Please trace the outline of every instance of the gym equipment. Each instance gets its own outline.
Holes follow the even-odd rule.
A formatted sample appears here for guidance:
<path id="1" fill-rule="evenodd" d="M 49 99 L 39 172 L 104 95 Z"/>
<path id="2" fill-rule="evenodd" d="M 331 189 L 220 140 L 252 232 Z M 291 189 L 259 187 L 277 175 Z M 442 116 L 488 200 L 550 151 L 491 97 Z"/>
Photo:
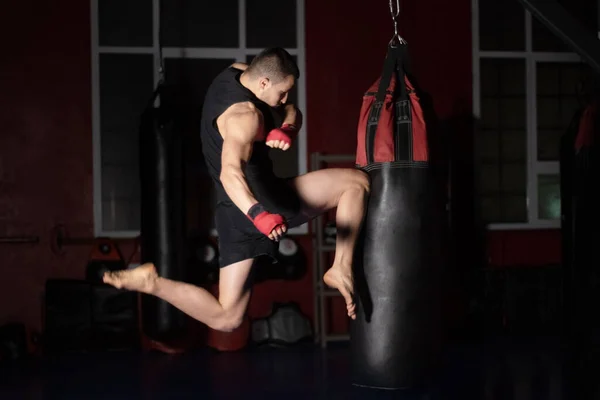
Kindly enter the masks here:
<path id="1" fill-rule="evenodd" d="M 39 237 L 37 236 L 3 236 L 1 237 L 0 238 L 0 244 L 35 244 L 39 243 Z"/>
<path id="2" fill-rule="evenodd" d="M 560 181 L 561 203 L 561 235 L 563 275 L 565 318 L 564 331 L 564 337 L 570 339 L 570 332 L 575 322 L 573 318 L 573 311 L 577 309 L 574 305 L 575 282 L 574 257 L 574 248 L 576 236 L 575 223 L 576 207 L 576 202 L 574 202 L 574 191 L 575 183 L 581 180 L 576 179 L 575 160 L 576 162 L 575 143 L 580 125 L 580 121 L 583 110 L 578 110 L 573 117 L 567 130 L 561 138 L 560 149 Z"/>
<path id="3" fill-rule="evenodd" d="M 218 261 L 219 255 L 218 247 L 213 241 L 208 240 L 197 250 L 199 251 L 198 258 L 202 260 L 208 268 L 217 269 L 219 265 Z"/>
<path id="4" fill-rule="evenodd" d="M 125 260 L 119 248 L 118 243 L 130 242 L 133 241 L 137 249 L 137 239 L 115 239 L 103 237 L 96 238 L 90 237 L 70 237 L 65 226 L 59 223 L 52 229 L 50 237 L 51 250 L 56 255 L 61 256 L 66 253 L 65 246 L 90 246 L 91 249 L 88 262 L 85 273 L 85 279 L 91 282 L 102 283 L 102 279 L 105 272 L 121 270 L 126 269 L 136 251 L 131 255 L 129 260 Z"/>
<path id="5" fill-rule="evenodd" d="M 445 209 L 446 185 L 441 185 L 433 170 L 429 148 L 432 132 L 430 111 L 422 108 L 421 99 L 423 95 L 408 71 L 408 55 L 405 42 L 396 32 L 390 42 L 381 77 L 370 87 L 364 97 L 358 128 L 357 167 L 369 174 L 371 184 L 368 206 L 355 262 L 355 292 L 357 296 L 357 318 L 350 323 L 353 385 L 374 388 L 400 389 L 418 386 L 426 381 L 438 362 L 441 343 L 441 281 L 444 260 L 442 239 L 448 220 Z M 389 2 L 395 29 L 397 14 Z"/>
<path id="6" fill-rule="evenodd" d="M 596 228 L 600 220 L 600 214 L 597 205 L 600 200 L 596 187 L 600 176 L 600 146 L 598 146 L 598 126 L 600 119 L 597 111 L 600 104 L 597 89 L 586 105 L 576 113 L 570 127 L 561 139 L 560 167 L 561 171 L 561 226 L 563 255 L 564 317 L 563 344 L 566 357 L 565 368 L 567 378 L 566 382 L 573 388 L 573 398 L 593 398 L 596 392 L 594 372 L 600 363 L 600 320 L 597 316 L 597 305 L 600 300 L 600 273 L 597 267 L 600 262 L 600 257 L 597 249 L 600 242 L 600 237 Z"/>
<path id="7" fill-rule="evenodd" d="M 127 268 L 125 261 L 116 243 L 109 239 L 101 238 L 95 240 L 86 269 L 86 280 L 97 283 L 103 283 L 103 276 L 105 272 L 122 270 Z"/>
<path id="8" fill-rule="evenodd" d="M 141 263 L 150 262 L 154 264 L 159 275 L 166 278 L 181 281 L 186 281 L 186 270 L 184 238 L 185 230 L 184 224 L 183 177 L 182 137 L 177 131 L 166 84 L 161 79 L 141 118 L 139 141 L 139 164 L 141 191 Z M 142 294 L 142 322 L 143 332 L 150 338 L 156 341 L 171 341 L 184 333 L 187 323 L 187 317 L 183 312 L 158 297 Z M 155 106 L 156 100 L 160 100 L 160 106 Z"/>
<path id="9" fill-rule="evenodd" d="M 292 302 L 288 303 L 273 303 L 272 312 L 268 317 L 257 319 L 252 322 L 252 333 L 251 335 L 253 343 L 260 346 L 288 346 L 304 342 L 308 342 L 312 341 L 313 331 L 309 320 L 302 312 L 297 303 Z"/>
<path id="10" fill-rule="evenodd" d="M 50 236 L 50 242 L 51 250 L 56 256 L 64 255 L 66 252 L 65 247 L 70 246 L 91 246 L 99 243 L 102 245 L 98 249 L 101 253 L 106 254 L 110 253 L 112 250 L 112 246 L 116 246 L 119 243 L 123 243 L 130 242 L 136 239 L 126 238 L 113 238 L 101 237 L 97 238 L 93 237 L 71 237 L 68 232 L 66 226 L 62 224 L 58 224 L 51 229 Z"/>
<path id="11" fill-rule="evenodd" d="M 189 253 L 189 258 L 187 262 L 188 266 L 188 275 L 189 283 L 201 286 L 207 284 L 216 284 L 219 280 L 219 250 L 215 239 L 201 235 L 194 235 L 188 239 Z"/>
<path id="12" fill-rule="evenodd" d="M 280 279 L 289 280 L 299 280 L 305 275 L 307 270 L 305 253 L 301 249 L 297 242 L 290 237 L 285 237 L 280 240 L 277 257 L 279 263 L 272 266 L 275 270 L 281 273 L 281 275 L 277 275 Z"/>
<path id="13" fill-rule="evenodd" d="M 46 281 L 44 298 L 43 351 L 47 354 L 69 352 L 79 352 L 105 350 L 119 350 L 139 348 L 139 336 L 137 302 L 137 293 L 114 288 L 108 285 L 70 279 L 51 279 Z"/>
<path id="14" fill-rule="evenodd" d="M 197 250 L 198 252 L 197 257 L 201 260 L 202 264 L 201 268 L 204 273 L 204 277 L 206 282 L 211 283 L 217 283 L 219 280 L 219 253 L 218 246 L 213 240 L 207 240 L 202 243 L 201 247 Z"/>
<path id="15" fill-rule="evenodd" d="M 290 237 L 285 237 L 280 240 L 277 255 L 277 263 L 273 263 L 271 259 L 267 257 L 258 259 L 255 268 L 254 281 L 258 283 L 270 280 L 298 280 L 305 276 L 307 271 L 306 256 L 296 241 Z"/>
<path id="16" fill-rule="evenodd" d="M 0 326 L 0 361 L 13 360 L 11 361 L 22 359 L 27 357 L 29 352 L 28 345 L 29 342 L 27 330 L 24 324 L 20 323 L 11 323 Z"/>

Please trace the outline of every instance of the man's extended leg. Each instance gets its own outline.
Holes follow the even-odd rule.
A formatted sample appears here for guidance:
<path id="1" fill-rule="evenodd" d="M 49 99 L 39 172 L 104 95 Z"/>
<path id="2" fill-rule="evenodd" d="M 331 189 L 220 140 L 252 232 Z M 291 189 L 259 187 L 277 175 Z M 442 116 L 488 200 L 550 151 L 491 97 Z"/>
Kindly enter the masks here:
<path id="1" fill-rule="evenodd" d="M 347 168 L 331 168 L 308 173 L 295 178 L 292 183 L 297 192 L 304 202 L 311 210 L 311 214 L 316 215 L 336 207 L 336 225 L 337 233 L 335 258 L 332 266 L 325 274 L 323 278 L 325 283 L 329 286 L 338 289 L 345 299 L 349 316 L 355 319 L 355 304 L 353 299 L 354 287 L 352 272 L 352 265 L 355 245 L 364 217 L 366 200 L 369 190 L 369 180 L 367 175 L 359 170 Z"/>
<path id="2" fill-rule="evenodd" d="M 247 307 L 251 295 L 250 272 L 254 261 L 250 259 L 229 265 L 220 269 L 219 288 L 219 296 L 218 300 L 207 290 L 187 283 L 175 281 L 159 277 L 153 264 L 149 263 L 143 264 L 131 270 L 125 270 L 105 274 L 103 281 L 116 287 L 140 292 L 156 296 L 168 302 L 193 318 L 204 323 L 213 329 L 223 331 L 231 331 L 240 325 Z"/>

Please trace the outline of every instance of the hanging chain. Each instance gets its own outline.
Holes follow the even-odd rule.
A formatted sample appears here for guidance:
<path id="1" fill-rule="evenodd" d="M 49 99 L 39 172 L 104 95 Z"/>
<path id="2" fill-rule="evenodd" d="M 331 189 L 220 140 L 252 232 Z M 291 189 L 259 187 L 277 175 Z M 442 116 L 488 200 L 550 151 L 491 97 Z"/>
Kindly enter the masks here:
<path id="1" fill-rule="evenodd" d="M 393 2 L 393 0 L 389 0 L 389 4 L 390 10 L 392 17 L 393 21 L 394 19 L 394 22 L 399 15 L 400 11 L 400 5 L 399 0 L 396 0 L 396 11 L 394 11 Z"/>
<path id="2" fill-rule="evenodd" d="M 400 13 L 400 0 L 396 0 L 396 6 L 394 11 L 393 0 L 389 0 L 389 6 L 391 15 L 394 25 L 394 35 L 389 44 L 394 46 L 394 41 L 397 40 L 398 44 L 406 44 L 406 41 L 399 35 L 398 30 L 398 24 L 397 19 Z"/>

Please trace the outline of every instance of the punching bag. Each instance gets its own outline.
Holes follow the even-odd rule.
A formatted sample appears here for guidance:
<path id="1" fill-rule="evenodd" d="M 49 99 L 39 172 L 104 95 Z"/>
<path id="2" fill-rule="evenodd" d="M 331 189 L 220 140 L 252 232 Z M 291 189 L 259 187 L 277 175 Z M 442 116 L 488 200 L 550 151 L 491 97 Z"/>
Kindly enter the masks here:
<path id="1" fill-rule="evenodd" d="M 573 318 L 575 307 L 573 307 L 574 294 L 577 290 L 574 286 L 574 261 L 575 227 L 574 218 L 576 209 L 573 201 L 574 195 L 575 182 L 577 176 L 575 168 L 575 142 L 579 129 L 582 110 L 578 110 L 575 114 L 565 134 L 561 136 L 560 147 L 560 160 L 559 164 L 560 170 L 561 217 L 561 247 L 563 279 L 563 303 L 566 311 L 564 314 L 563 335 L 567 340 L 569 346 L 572 342 L 571 332 L 575 322 Z"/>
<path id="2" fill-rule="evenodd" d="M 401 389 L 414 387 L 426 381 L 438 361 L 441 342 L 441 280 L 445 258 L 442 253 L 443 236 L 448 222 L 445 210 L 444 185 L 439 182 L 429 155 L 430 142 L 427 110 L 422 106 L 413 80 L 407 74 L 407 53 L 405 45 L 389 46 L 382 74 L 364 95 L 358 128 L 356 165 L 370 176 L 370 194 L 361 236 L 358 244 L 355 277 L 357 304 L 357 318 L 351 324 L 352 373 L 354 385 L 374 388 Z"/>
<path id="3" fill-rule="evenodd" d="M 174 124 L 174 112 L 170 104 L 165 84 L 161 82 L 156 89 L 153 97 L 143 113 L 139 138 L 139 150 L 141 189 L 141 263 L 151 262 L 155 265 L 159 276 L 180 281 L 185 279 L 184 236 L 183 195 L 182 162 L 182 139 Z M 156 341 L 163 342 L 176 338 L 184 332 L 186 320 L 185 314 L 168 303 L 154 296 L 142 295 L 142 325 L 144 334 Z M 160 106 L 154 107 L 155 99 L 160 98 Z"/>
<path id="4" fill-rule="evenodd" d="M 567 374 L 566 382 L 574 398 L 593 398 L 598 391 L 595 373 L 600 365 L 600 319 L 597 312 L 597 306 L 600 302 L 600 256 L 597 249 L 600 243 L 600 234 L 597 229 L 600 218 L 600 212 L 597 205 L 600 201 L 596 183 L 600 180 L 600 147 L 598 143 L 600 128 L 600 101 L 592 97 L 587 104 L 575 114 L 574 120 L 561 141 L 561 226 L 562 236 L 564 283 L 564 338 L 563 343 L 566 357 L 565 370 Z"/>

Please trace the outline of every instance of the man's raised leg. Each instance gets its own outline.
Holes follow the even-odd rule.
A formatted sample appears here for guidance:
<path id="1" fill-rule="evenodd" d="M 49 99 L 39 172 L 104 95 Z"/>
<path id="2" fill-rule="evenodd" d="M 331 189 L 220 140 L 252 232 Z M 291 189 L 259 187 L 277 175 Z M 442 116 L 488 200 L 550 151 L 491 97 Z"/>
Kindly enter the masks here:
<path id="1" fill-rule="evenodd" d="M 349 316 L 355 319 L 354 284 L 352 266 L 356 241 L 358 237 L 364 217 L 366 200 L 369 192 L 369 180 L 366 174 L 356 169 L 332 168 L 308 173 L 294 179 L 293 184 L 298 193 L 305 203 L 316 215 L 336 207 L 336 225 L 337 233 L 335 258 L 332 266 L 325 274 L 323 278 L 325 283 L 329 286 L 338 289 L 345 299 Z"/>
<path id="2" fill-rule="evenodd" d="M 131 270 L 126 270 L 107 273 L 104 276 L 104 282 L 118 288 L 136 291 L 156 296 L 168 302 L 193 318 L 207 325 L 213 329 L 221 331 L 232 331 L 240 325 L 247 308 L 251 293 L 250 274 L 253 263 L 252 258 L 226 266 L 220 269 L 219 287 L 219 298 L 217 299 L 207 290 L 187 283 L 175 281 L 159 277 L 153 264 L 149 263 L 143 264 Z"/>

